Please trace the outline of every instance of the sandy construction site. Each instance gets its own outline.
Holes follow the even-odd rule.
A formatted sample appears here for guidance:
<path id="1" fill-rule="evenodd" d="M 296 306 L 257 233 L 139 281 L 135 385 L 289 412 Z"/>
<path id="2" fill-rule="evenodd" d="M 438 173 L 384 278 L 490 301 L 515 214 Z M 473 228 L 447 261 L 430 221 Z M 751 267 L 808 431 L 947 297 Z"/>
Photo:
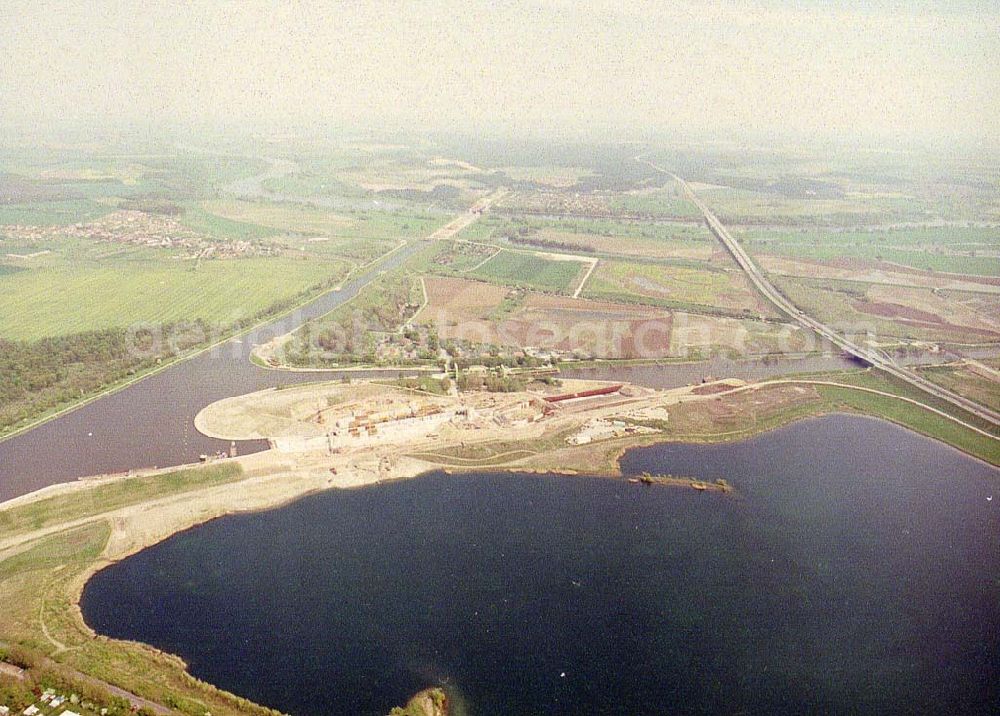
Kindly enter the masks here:
<path id="1" fill-rule="evenodd" d="M 224 439 L 268 439 L 275 450 L 287 453 L 322 451 L 332 454 L 350 450 L 417 444 L 430 441 L 455 442 L 474 434 L 499 433 L 522 429 L 541 420 L 555 409 L 542 396 L 530 393 L 482 393 L 437 395 L 375 382 L 312 385 L 282 390 L 270 390 L 220 401 L 207 407 L 196 417 L 195 425 L 203 434 Z"/>
<path id="2" fill-rule="evenodd" d="M 706 385 L 659 391 L 621 383 L 565 379 L 555 386 L 514 393 L 467 392 L 438 395 L 379 382 L 323 383 L 278 390 L 267 390 L 216 402 L 199 413 L 194 424 L 205 435 L 230 440 L 268 439 L 272 449 L 239 459 L 249 471 L 262 474 L 275 469 L 313 475 L 322 484 L 350 486 L 409 476 L 444 466 L 463 467 L 463 458 L 447 459 L 458 450 L 475 450 L 476 445 L 503 443 L 519 445 L 557 436 L 557 445 L 567 450 L 624 438 L 658 433 L 656 426 L 670 419 L 670 406 L 689 401 L 708 401 L 720 392 L 744 390 L 743 382 L 730 380 L 713 384 L 718 390 L 706 391 Z M 513 454 L 502 464 L 515 470 L 521 461 Z M 422 458 L 428 454 L 441 457 L 427 463 Z"/>

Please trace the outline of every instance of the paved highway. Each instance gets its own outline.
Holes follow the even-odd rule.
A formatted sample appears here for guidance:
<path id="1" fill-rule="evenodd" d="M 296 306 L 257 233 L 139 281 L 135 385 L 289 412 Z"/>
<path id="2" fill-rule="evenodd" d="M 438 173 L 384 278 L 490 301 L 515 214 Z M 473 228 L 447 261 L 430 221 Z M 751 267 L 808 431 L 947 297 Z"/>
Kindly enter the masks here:
<path id="1" fill-rule="evenodd" d="M 666 169 L 646 160 L 642 160 L 658 171 L 671 175 L 680 185 L 689 199 L 699 207 L 710 229 L 761 293 L 781 311 L 803 326 L 813 331 L 845 352 L 918 388 L 929 394 L 946 401 L 979 418 L 990 423 L 994 428 L 1000 427 L 1000 413 L 931 382 L 910 369 L 900 366 L 885 351 L 855 343 L 819 321 L 807 315 L 788 300 L 771 282 L 705 203 L 699 198 L 684 180 Z"/>

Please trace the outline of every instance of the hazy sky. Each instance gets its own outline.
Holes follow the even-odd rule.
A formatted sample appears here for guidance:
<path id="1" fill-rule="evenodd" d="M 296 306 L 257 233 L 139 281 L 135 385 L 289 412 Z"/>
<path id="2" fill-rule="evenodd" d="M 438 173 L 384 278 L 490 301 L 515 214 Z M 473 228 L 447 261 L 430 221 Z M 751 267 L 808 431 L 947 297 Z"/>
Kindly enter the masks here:
<path id="1" fill-rule="evenodd" d="M 278 2 L 251 1 L 131 2 L 0 0 L 0 122 L 37 124 L 73 120 L 103 124 L 128 121 L 360 124 L 376 128 L 450 129 L 541 133 L 670 130 L 748 134 L 777 131 L 949 137 L 965 140 L 1000 136 L 1000 2 L 804 2 L 566 1 Z"/>

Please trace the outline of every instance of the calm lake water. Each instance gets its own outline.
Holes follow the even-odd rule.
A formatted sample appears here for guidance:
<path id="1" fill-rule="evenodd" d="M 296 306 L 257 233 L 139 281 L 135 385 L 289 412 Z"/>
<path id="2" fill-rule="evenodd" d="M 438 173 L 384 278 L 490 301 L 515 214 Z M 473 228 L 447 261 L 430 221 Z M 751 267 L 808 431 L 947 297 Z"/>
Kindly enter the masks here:
<path id="1" fill-rule="evenodd" d="M 88 583 L 81 602 L 86 621 L 101 634 L 144 641 L 184 657 L 195 676 L 292 714 L 383 714 L 422 687 L 443 683 L 467 714 L 868 713 L 997 713 L 1000 709 L 1000 471 L 932 441 L 881 421 L 840 415 L 801 422 L 746 442 L 716 446 L 670 444 L 629 452 L 622 464 L 630 474 L 645 470 L 730 480 L 738 491 L 728 496 L 598 478 L 503 474 L 443 475 L 313 496 L 267 513 L 226 517 L 183 533 L 100 572 Z"/>

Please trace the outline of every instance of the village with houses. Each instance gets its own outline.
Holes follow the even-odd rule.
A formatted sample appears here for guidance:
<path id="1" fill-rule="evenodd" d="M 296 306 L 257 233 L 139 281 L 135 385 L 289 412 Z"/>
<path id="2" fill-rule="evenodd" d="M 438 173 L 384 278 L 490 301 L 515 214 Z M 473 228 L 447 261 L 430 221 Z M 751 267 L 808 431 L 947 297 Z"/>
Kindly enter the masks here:
<path id="1" fill-rule="evenodd" d="M 171 215 L 131 209 L 119 209 L 92 221 L 65 225 L 36 225 L 14 224 L 2 226 L 3 235 L 16 241 L 33 242 L 47 242 L 70 239 L 78 239 L 159 249 L 171 249 L 179 252 L 179 259 L 224 259 L 273 255 L 280 251 L 275 246 L 243 240 L 218 240 L 187 226 Z M 7 254 L 8 258 L 31 258 L 33 254 Z"/>
<path id="2" fill-rule="evenodd" d="M 93 704 L 84 701 L 76 694 L 64 695 L 53 689 L 46 689 L 39 696 L 36 702 L 16 713 L 12 712 L 9 706 L 0 705 L 0 716 L 16 716 L 20 715 L 27 716 L 83 716 L 72 708 L 80 708 L 104 716 L 110 712 L 107 708 L 98 708 Z"/>

